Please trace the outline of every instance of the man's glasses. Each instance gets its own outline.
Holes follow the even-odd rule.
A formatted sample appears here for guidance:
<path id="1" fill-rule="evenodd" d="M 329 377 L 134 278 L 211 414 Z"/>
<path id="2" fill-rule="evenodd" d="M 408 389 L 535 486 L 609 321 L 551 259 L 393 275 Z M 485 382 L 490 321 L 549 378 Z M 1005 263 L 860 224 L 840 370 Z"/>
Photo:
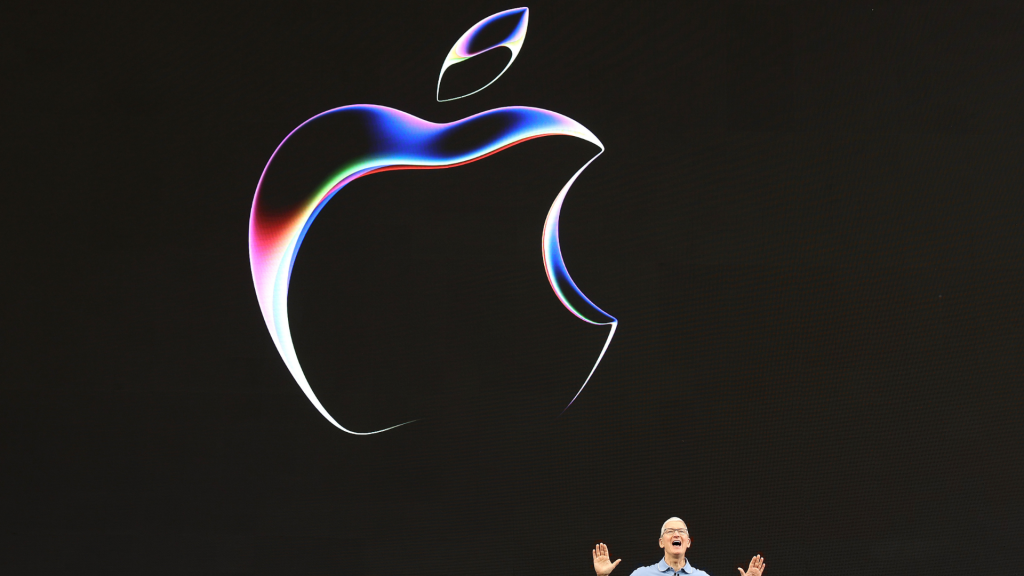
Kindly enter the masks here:
<path id="1" fill-rule="evenodd" d="M 680 536 L 689 534 L 688 533 L 687 529 L 683 528 L 667 528 L 663 533 L 663 535 L 672 534 L 680 535 Z"/>

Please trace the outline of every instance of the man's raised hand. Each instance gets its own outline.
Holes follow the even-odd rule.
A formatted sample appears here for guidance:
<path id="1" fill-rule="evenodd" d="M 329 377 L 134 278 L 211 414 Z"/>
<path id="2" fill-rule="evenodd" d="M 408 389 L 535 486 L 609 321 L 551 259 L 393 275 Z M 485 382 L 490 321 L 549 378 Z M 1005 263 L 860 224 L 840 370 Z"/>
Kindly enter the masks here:
<path id="1" fill-rule="evenodd" d="M 759 554 L 751 559 L 750 563 L 746 572 L 741 568 L 737 568 L 742 576 L 762 576 L 763 573 L 766 567 L 764 560 Z"/>
<path id="2" fill-rule="evenodd" d="M 613 564 L 610 560 L 607 546 L 600 542 L 592 552 L 594 561 L 594 567 L 595 571 L 598 576 L 606 576 L 612 572 L 622 559 L 616 560 Z"/>

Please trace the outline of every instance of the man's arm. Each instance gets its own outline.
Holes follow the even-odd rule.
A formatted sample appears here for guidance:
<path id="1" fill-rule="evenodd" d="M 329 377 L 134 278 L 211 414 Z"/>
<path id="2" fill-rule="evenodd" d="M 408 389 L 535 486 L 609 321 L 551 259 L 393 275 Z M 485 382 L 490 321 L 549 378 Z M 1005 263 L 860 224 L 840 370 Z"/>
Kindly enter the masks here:
<path id="1" fill-rule="evenodd" d="M 621 559 L 617 560 L 613 563 L 610 560 L 608 549 L 603 543 L 599 543 L 592 552 L 594 563 L 594 567 L 595 571 L 598 576 L 606 576 L 610 574 L 621 561 Z"/>

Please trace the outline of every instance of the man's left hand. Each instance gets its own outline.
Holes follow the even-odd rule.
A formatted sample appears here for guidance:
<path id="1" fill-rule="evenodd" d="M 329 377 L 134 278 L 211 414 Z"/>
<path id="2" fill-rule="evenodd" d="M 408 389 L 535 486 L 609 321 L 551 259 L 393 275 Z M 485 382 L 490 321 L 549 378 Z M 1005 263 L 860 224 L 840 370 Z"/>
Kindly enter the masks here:
<path id="1" fill-rule="evenodd" d="M 741 568 L 737 568 L 742 576 L 762 576 L 766 567 L 764 560 L 759 554 L 751 559 L 751 561 L 746 572 Z"/>

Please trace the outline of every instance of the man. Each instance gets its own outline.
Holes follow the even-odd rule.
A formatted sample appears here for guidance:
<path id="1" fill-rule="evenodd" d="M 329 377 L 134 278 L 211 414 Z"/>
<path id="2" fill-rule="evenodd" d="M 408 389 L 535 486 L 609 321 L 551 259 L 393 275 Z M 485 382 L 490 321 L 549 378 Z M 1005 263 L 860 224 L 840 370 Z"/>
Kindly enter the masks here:
<path id="1" fill-rule="evenodd" d="M 685 553 L 692 542 L 685 524 L 680 518 L 674 517 L 663 523 L 659 545 L 665 552 L 664 559 L 653 565 L 639 568 L 630 576 L 709 576 L 706 572 L 693 568 L 685 557 Z M 611 563 L 607 546 L 600 542 L 592 552 L 595 571 L 598 576 L 608 576 L 619 563 L 621 559 Z M 766 566 L 761 556 L 757 555 L 751 559 L 747 572 L 738 567 L 741 576 L 762 576 Z"/>

